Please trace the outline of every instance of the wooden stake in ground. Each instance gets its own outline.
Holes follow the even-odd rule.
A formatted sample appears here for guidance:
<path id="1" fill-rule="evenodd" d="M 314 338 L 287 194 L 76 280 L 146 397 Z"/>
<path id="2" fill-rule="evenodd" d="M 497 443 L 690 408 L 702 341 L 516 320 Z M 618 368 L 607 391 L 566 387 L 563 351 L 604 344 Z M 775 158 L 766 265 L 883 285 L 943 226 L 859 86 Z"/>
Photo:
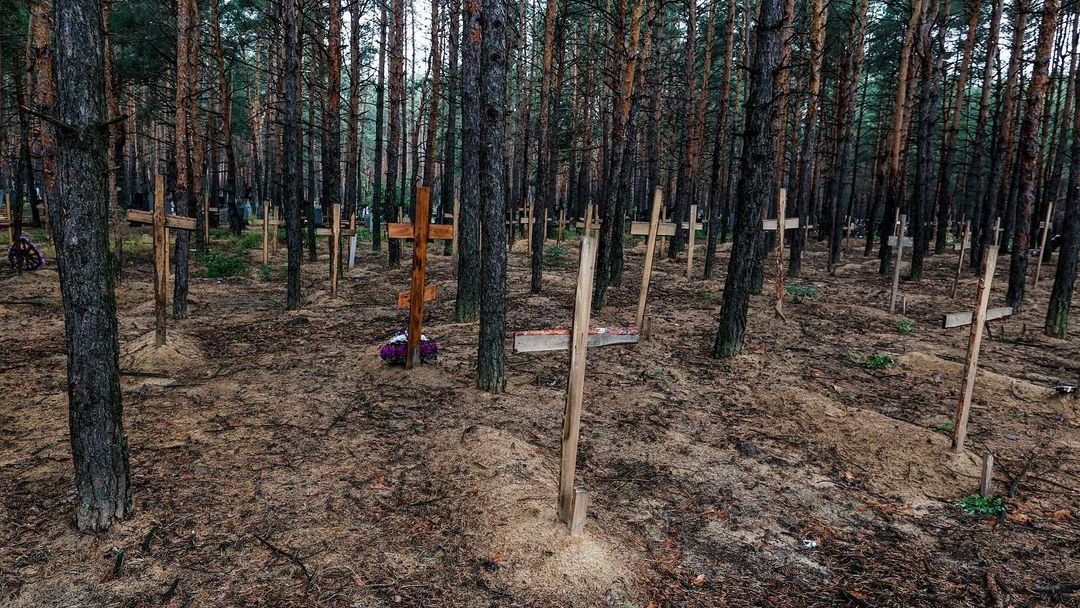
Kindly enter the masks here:
<path id="1" fill-rule="evenodd" d="M 357 232 L 351 227 L 343 229 L 341 222 L 341 205 L 336 203 L 332 205 L 332 219 L 329 227 L 320 227 L 316 229 L 316 235 L 329 237 L 331 298 L 336 298 L 339 274 L 341 243 L 341 236 L 353 236 Z"/>
<path id="2" fill-rule="evenodd" d="M 1044 258 L 1046 245 L 1048 240 L 1048 236 L 1051 226 L 1051 222 L 1053 215 L 1054 204 L 1051 201 L 1048 206 L 1047 213 L 1043 225 L 1043 229 L 1040 241 L 1039 252 L 1033 286 L 1037 286 L 1040 279 L 1042 262 Z"/>
<path id="3" fill-rule="evenodd" d="M 900 215 L 898 210 L 898 231 L 897 235 L 891 236 L 888 241 L 889 246 L 895 247 L 896 252 L 889 309 L 890 313 L 894 313 L 897 300 L 900 272 L 900 268 L 902 264 L 902 254 L 904 247 L 913 245 L 913 240 L 909 237 L 905 237 L 907 215 Z"/>
<path id="4" fill-rule="evenodd" d="M 690 207 L 689 220 L 687 257 L 687 278 L 692 281 L 693 275 L 693 264 L 695 239 L 697 228 L 697 205 L 693 203 Z"/>
<path id="5" fill-rule="evenodd" d="M 560 244 L 564 241 L 565 237 L 566 217 L 566 212 L 565 208 L 560 210 L 559 216 L 558 233 L 558 244 Z"/>
<path id="6" fill-rule="evenodd" d="M 965 363 L 965 376 L 954 419 L 953 451 L 959 454 L 963 450 L 973 391 L 977 373 L 977 367 L 984 326 L 987 319 L 987 309 L 997 257 L 997 244 L 988 244 L 982 248 L 982 273 L 978 285 L 977 300 L 969 335 L 969 342 Z"/>
<path id="7" fill-rule="evenodd" d="M 582 488 L 574 486 L 586 366 L 587 350 L 589 346 L 636 343 L 639 337 L 637 328 L 589 329 L 596 253 L 596 241 L 587 235 L 581 239 L 578 276 L 572 329 L 514 332 L 514 352 L 534 352 L 570 349 L 569 377 L 562 430 L 558 506 L 559 520 L 567 524 L 571 536 L 579 534 L 584 525 L 588 493 Z"/>
<path id="8" fill-rule="evenodd" d="M 423 186 L 417 188 L 415 214 L 416 224 L 402 223 L 393 223 L 388 226 L 388 237 L 396 239 L 413 239 L 413 258 L 410 291 L 398 295 L 398 307 L 408 307 L 410 311 L 409 326 L 407 337 L 406 369 L 412 369 L 419 358 L 419 348 L 425 302 L 434 299 L 436 292 L 433 285 L 430 289 L 425 287 L 426 261 L 427 243 L 428 239 L 443 240 L 453 240 L 455 231 L 453 225 L 443 224 L 430 225 L 430 188 Z"/>
<path id="9" fill-rule="evenodd" d="M 981 496 L 988 497 L 992 496 L 992 474 L 994 459 L 993 455 L 988 452 L 984 454 L 982 461 L 982 468 L 980 480 L 980 487 L 979 492 Z"/>
<path id="10" fill-rule="evenodd" d="M 155 344 L 160 347 L 166 343 L 166 326 L 168 299 L 168 229 L 194 231 L 197 227 L 195 218 L 167 215 L 164 198 L 164 183 L 162 175 L 156 175 L 155 179 L 154 210 L 150 212 L 135 210 L 127 210 L 126 218 L 130 223 L 153 225 L 155 319 Z"/>
<path id="11" fill-rule="evenodd" d="M 0 227 L 3 227 L 7 229 L 8 242 L 9 246 L 14 244 L 14 225 L 11 207 L 10 193 L 5 193 L 5 199 L 4 204 L 5 210 L 5 214 L 4 218 L 0 219 Z"/>
<path id="12" fill-rule="evenodd" d="M 965 251 L 970 248 L 970 222 L 965 222 L 961 238 L 961 242 L 958 246 L 959 252 L 959 257 L 954 279 L 951 298 L 955 299 L 957 296 L 958 284 L 961 276 L 965 255 Z"/>

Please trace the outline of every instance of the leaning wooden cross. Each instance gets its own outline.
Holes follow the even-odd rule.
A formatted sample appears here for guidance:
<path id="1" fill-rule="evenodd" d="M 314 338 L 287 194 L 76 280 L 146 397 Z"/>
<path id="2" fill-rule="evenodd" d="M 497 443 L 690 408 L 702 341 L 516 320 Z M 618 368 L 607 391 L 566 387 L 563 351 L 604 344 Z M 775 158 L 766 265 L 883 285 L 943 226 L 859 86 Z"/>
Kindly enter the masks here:
<path id="1" fill-rule="evenodd" d="M 354 218 L 350 220 L 348 227 L 343 228 L 341 221 L 341 204 L 333 204 L 331 223 L 329 227 L 318 227 L 315 232 L 318 236 L 328 236 L 330 240 L 330 265 L 331 298 L 336 297 L 338 284 L 341 246 L 341 236 L 351 236 L 356 234 Z"/>
<path id="2" fill-rule="evenodd" d="M 556 350 L 570 350 L 569 376 L 562 429 L 558 503 L 558 518 L 569 527 L 570 535 L 578 535 L 583 529 L 588 497 L 587 491 L 575 485 L 576 463 L 588 347 L 636 343 L 640 339 L 637 327 L 593 329 L 589 326 L 596 252 L 596 241 L 587 235 L 582 238 L 572 330 L 547 330 L 514 332 L 514 352 L 538 352 Z"/>
<path id="3" fill-rule="evenodd" d="M 1047 213 L 1045 219 L 1041 224 L 1042 232 L 1038 252 L 1039 252 L 1033 284 L 1037 288 L 1041 275 L 1041 268 L 1052 222 L 1054 205 L 1051 201 L 1047 209 Z"/>
<path id="4" fill-rule="evenodd" d="M 945 315 L 943 319 L 943 328 L 950 328 L 970 325 L 969 342 L 965 362 L 965 376 L 955 414 L 952 446 L 955 453 L 962 452 L 966 435 L 966 430 L 977 372 L 977 368 L 984 326 L 987 321 L 1006 317 L 1012 314 L 1012 308 L 999 308 L 987 310 L 998 253 L 997 243 L 991 243 L 982 248 L 982 271 L 978 285 L 975 312 L 954 313 Z"/>
<path id="5" fill-rule="evenodd" d="M 162 346 L 166 341 L 166 326 L 168 295 L 168 269 L 169 229 L 195 231 L 197 226 L 195 218 L 166 214 L 164 198 L 164 184 L 162 175 L 155 177 L 155 198 L 153 211 L 127 210 L 126 219 L 131 223 L 153 225 L 155 324 L 155 345 Z"/>
<path id="6" fill-rule="evenodd" d="M 410 312 L 407 339 L 406 369 L 412 369 L 419 357 L 419 349 L 425 302 L 433 300 L 436 296 L 435 286 L 425 286 L 427 241 L 431 239 L 436 240 L 452 240 L 454 236 L 454 226 L 449 224 L 430 224 L 430 187 L 420 186 L 417 190 L 415 213 L 415 224 L 407 223 L 392 223 L 388 225 L 388 237 L 398 239 L 414 239 L 411 278 L 411 287 L 409 291 L 399 293 L 397 301 L 398 308 L 409 308 Z"/>

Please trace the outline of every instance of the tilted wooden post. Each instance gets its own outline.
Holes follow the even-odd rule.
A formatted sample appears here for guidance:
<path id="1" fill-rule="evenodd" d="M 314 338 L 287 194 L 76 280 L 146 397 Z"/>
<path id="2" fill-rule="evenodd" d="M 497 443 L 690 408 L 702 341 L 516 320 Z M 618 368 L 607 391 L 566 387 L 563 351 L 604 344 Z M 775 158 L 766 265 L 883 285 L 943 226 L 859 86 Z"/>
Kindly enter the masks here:
<path id="1" fill-rule="evenodd" d="M 951 297 L 954 299 L 957 297 L 958 285 L 962 272 L 965 256 L 965 251 L 970 245 L 969 241 L 970 235 L 970 221 L 964 223 L 961 239 L 959 247 L 960 250 L 958 262 L 954 278 Z"/>
<path id="2" fill-rule="evenodd" d="M 263 204 L 262 225 L 263 235 L 262 258 L 262 265 L 268 265 L 270 256 L 270 206 L 269 201 L 264 201 Z"/>
<path id="3" fill-rule="evenodd" d="M 784 248 L 786 221 L 786 206 L 787 192 L 786 188 L 780 188 L 777 207 L 777 243 L 775 291 L 776 289 L 776 311 L 779 315 L 783 316 L 784 284 Z"/>
<path id="4" fill-rule="evenodd" d="M 331 298 L 337 297 L 337 292 L 340 258 L 341 216 L 341 206 L 338 202 L 332 205 L 331 247 L 330 258 Z"/>
<path id="5" fill-rule="evenodd" d="M 969 342 L 965 362 L 965 376 L 954 419 L 953 451 L 959 453 L 963 451 L 972 397 L 977 374 L 977 367 L 993 277 L 996 267 L 998 249 L 995 244 L 988 244 L 982 248 L 982 274 L 979 279 L 977 301 L 969 335 Z"/>
<path id="6" fill-rule="evenodd" d="M 647 239 L 646 254 L 643 275 L 635 321 L 637 327 L 642 329 L 644 319 L 655 250 L 662 198 L 662 189 L 658 187 L 654 190 L 653 204 L 650 219 L 650 227 Z"/>
<path id="7" fill-rule="evenodd" d="M 558 237 L 558 243 L 561 245 L 565 237 L 566 213 L 566 209 L 561 209 L 559 214 Z"/>
<path id="8" fill-rule="evenodd" d="M 575 473 L 586 364 L 586 359 L 592 296 L 592 288 L 595 265 L 596 249 L 595 241 L 587 235 L 582 239 L 573 324 L 568 386 L 563 421 L 560 464 L 558 512 L 560 520 L 569 525 L 583 520 L 585 504 L 575 501 Z"/>

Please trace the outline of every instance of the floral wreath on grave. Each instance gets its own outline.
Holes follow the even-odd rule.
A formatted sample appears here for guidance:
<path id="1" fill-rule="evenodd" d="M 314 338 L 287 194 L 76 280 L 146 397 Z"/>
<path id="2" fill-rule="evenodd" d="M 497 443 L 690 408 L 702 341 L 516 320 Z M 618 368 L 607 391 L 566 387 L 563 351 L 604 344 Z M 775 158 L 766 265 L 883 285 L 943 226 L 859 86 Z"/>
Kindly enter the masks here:
<path id="1" fill-rule="evenodd" d="M 379 356 L 385 362 L 392 365 L 402 365 L 406 364 L 408 345 L 408 334 L 407 330 L 402 330 L 387 340 L 379 350 Z M 440 348 L 437 342 L 421 333 L 419 346 L 420 362 L 426 364 L 436 361 Z"/>
<path id="2" fill-rule="evenodd" d="M 7 254 L 8 263 L 11 268 L 27 271 L 32 271 L 42 269 L 46 264 L 46 258 L 40 248 L 24 235 L 21 235 L 9 248 Z"/>

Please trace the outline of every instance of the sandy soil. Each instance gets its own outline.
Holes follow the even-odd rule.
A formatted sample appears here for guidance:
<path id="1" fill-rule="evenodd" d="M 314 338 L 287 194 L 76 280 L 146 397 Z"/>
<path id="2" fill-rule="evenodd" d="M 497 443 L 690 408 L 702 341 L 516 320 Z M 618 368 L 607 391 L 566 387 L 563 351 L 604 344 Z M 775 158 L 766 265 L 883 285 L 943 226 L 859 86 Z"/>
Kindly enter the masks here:
<path id="1" fill-rule="evenodd" d="M 453 323 L 454 269 L 449 257 L 433 255 L 429 272 L 439 291 L 424 329 L 444 347 L 438 363 L 409 372 L 381 364 L 376 350 L 407 318 L 392 306 L 409 275 L 362 245 L 359 265 L 344 279 L 337 299 L 329 299 L 324 259 L 304 266 L 304 310 L 285 311 L 282 249 L 269 276 L 192 280 L 190 319 L 170 323 L 167 348 L 153 347 L 152 266 L 145 247 L 128 255 L 119 298 L 125 416 L 136 492 L 133 517 L 104 534 L 78 534 L 71 523 L 74 497 L 67 427 L 62 315 L 55 270 L 0 278 L 0 606 L 35 606 L 975 606 L 1080 605 L 1080 405 L 1051 387 L 1080 381 L 1080 342 L 1051 340 L 1040 334 L 1050 280 L 1030 291 L 1027 312 L 994 325 L 983 351 L 966 453 L 951 455 L 947 431 L 959 390 L 967 331 L 940 329 L 940 315 L 970 309 L 976 279 L 965 275 L 957 302 L 949 298 L 955 254 L 932 258 L 924 281 L 902 286 L 914 332 L 903 334 L 888 309 L 888 279 L 857 252 L 831 277 L 816 243 L 797 283 L 814 288 L 814 296 L 785 304 L 786 320 L 774 316 L 770 295 L 753 297 L 748 352 L 727 362 L 709 359 L 724 278 L 686 280 L 684 262 L 657 261 L 647 342 L 590 351 L 577 476 L 592 496 L 585 536 L 569 539 L 555 518 L 560 428 L 567 373 L 566 353 L 510 354 L 507 394 L 487 396 L 472 387 L 476 325 Z M 530 296 L 525 253 L 510 257 L 510 330 L 570 326 L 576 265 L 575 247 L 567 246 L 545 271 L 544 293 Z M 969 518 L 956 503 L 977 489 L 981 455 L 988 450 L 997 458 L 993 489 L 1008 498 L 1009 515 L 989 520 Z M 620 325 L 632 322 L 644 254 L 641 245 L 629 252 L 623 286 L 614 289 L 595 324 Z M 1001 260 L 992 303 L 1003 301 L 1007 263 Z M 891 354 L 893 366 L 867 369 L 867 356 Z"/>

